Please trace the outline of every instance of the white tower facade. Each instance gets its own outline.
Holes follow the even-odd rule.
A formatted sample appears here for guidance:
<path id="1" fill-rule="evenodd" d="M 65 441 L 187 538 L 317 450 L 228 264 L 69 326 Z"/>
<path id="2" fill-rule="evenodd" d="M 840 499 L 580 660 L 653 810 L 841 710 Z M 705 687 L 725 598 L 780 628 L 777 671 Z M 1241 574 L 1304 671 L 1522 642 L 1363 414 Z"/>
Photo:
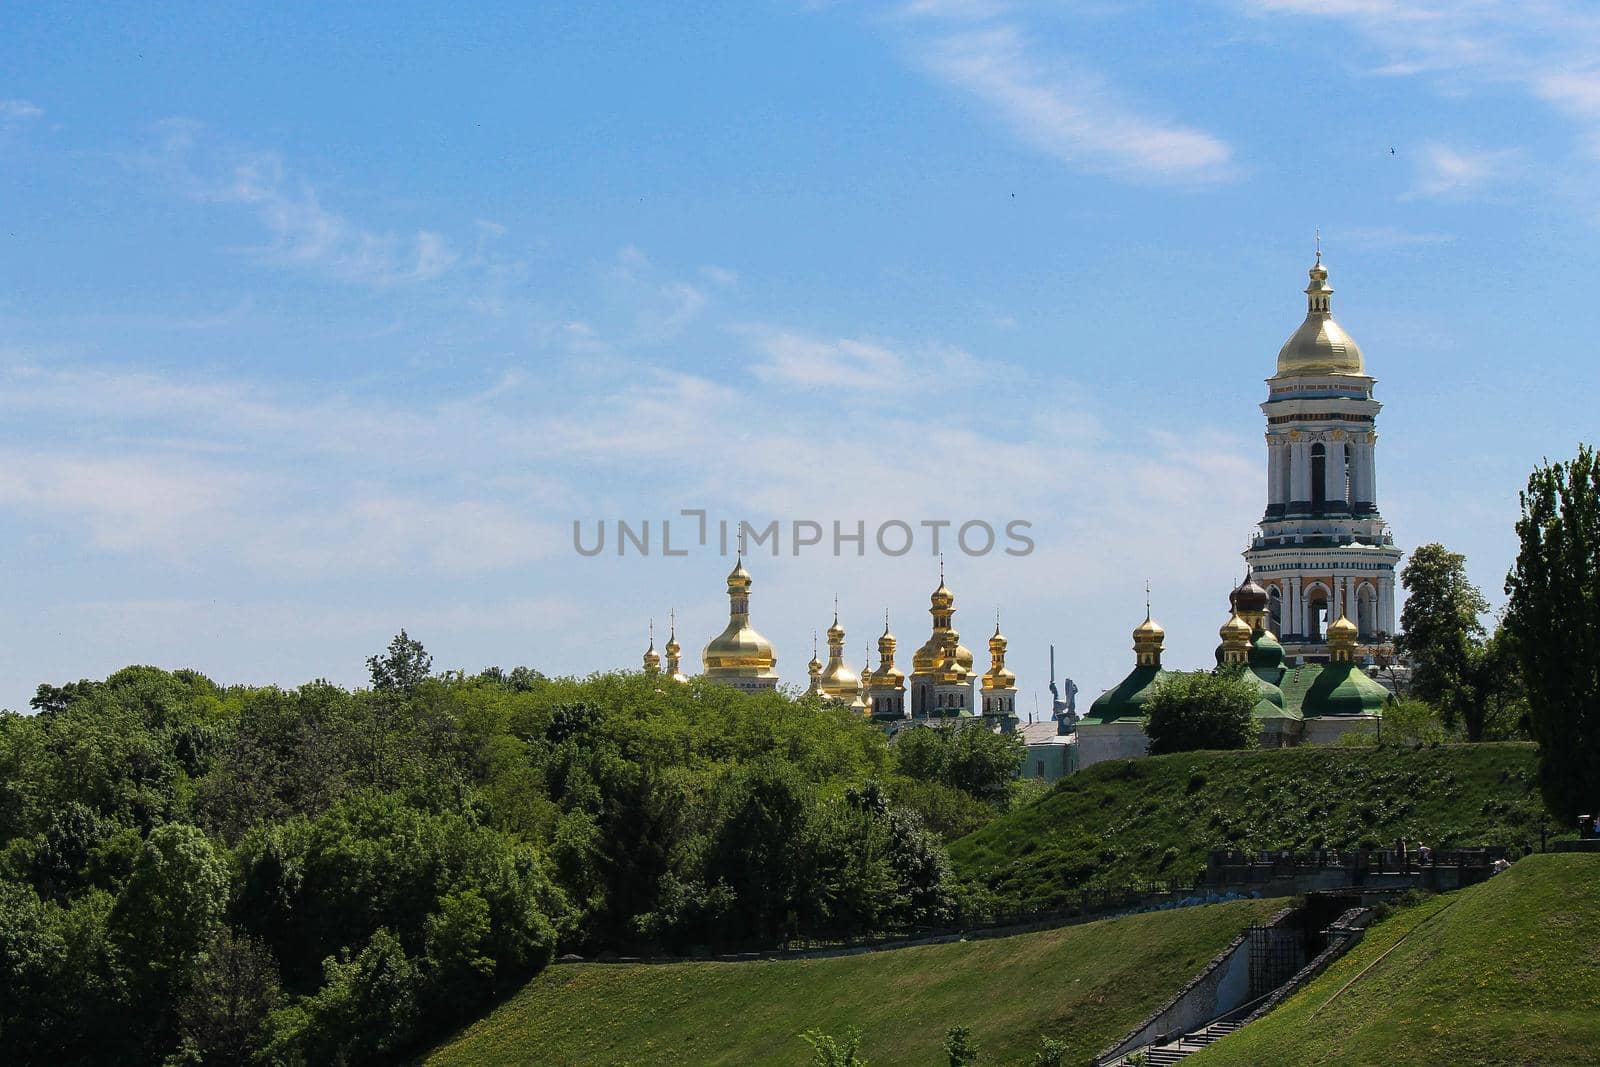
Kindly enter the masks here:
<path id="1" fill-rule="evenodd" d="M 1331 294 L 1319 252 L 1309 275 L 1307 318 L 1278 353 L 1277 373 L 1268 380 L 1269 398 L 1260 406 L 1267 419 L 1267 508 L 1245 559 L 1269 597 L 1269 628 L 1278 635 L 1289 660 L 1328 661 L 1327 627 L 1344 615 L 1355 623 L 1359 632 L 1358 658 L 1368 659 L 1395 634 L 1395 572 L 1401 553 L 1379 511 L 1376 470 L 1376 418 L 1380 408 L 1359 347 L 1331 317 Z"/>

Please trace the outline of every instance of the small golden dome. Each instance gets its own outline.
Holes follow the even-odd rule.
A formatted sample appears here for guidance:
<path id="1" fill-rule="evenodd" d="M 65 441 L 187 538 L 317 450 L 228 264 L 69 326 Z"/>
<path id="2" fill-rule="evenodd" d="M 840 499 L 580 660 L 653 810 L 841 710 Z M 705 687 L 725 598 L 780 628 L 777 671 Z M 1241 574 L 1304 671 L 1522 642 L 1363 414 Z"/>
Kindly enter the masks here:
<path id="1" fill-rule="evenodd" d="M 1147 614 L 1146 619 L 1133 629 L 1133 636 L 1136 642 L 1142 639 L 1154 639 L 1159 640 L 1164 638 L 1164 628 L 1150 616 Z"/>
<path id="2" fill-rule="evenodd" d="M 650 625 L 650 638 L 648 647 L 643 656 L 643 665 L 645 673 L 653 675 L 658 672 L 661 659 L 655 648 L 653 638 L 653 621 Z"/>
<path id="3" fill-rule="evenodd" d="M 681 646 L 677 641 L 675 635 L 675 610 L 669 613 L 669 638 L 664 647 L 665 655 L 665 667 L 668 679 L 679 684 L 687 684 L 689 680 L 681 671 Z"/>
<path id="4" fill-rule="evenodd" d="M 996 690 L 1007 690 L 1015 687 L 1016 675 L 1005 666 L 1005 656 L 1008 644 L 1006 637 L 1001 633 L 998 621 L 995 630 L 989 641 L 992 663 L 991 668 L 982 678 L 982 689 L 991 691 Z"/>
<path id="5" fill-rule="evenodd" d="M 878 669 L 871 674 L 869 685 L 873 687 L 901 688 L 904 681 L 904 673 L 894 665 L 894 658 L 897 642 L 890 630 L 886 615 L 885 630 L 878 640 L 878 647 L 880 662 Z"/>
<path id="6" fill-rule="evenodd" d="M 1253 632 L 1249 624 L 1240 615 L 1236 613 L 1231 615 L 1219 630 L 1219 634 L 1225 644 L 1234 643 L 1247 644 Z"/>
<path id="7" fill-rule="evenodd" d="M 1316 262 L 1309 272 L 1311 281 L 1305 292 L 1309 301 L 1306 319 L 1282 347 L 1278 355 L 1276 377 L 1319 374 L 1365 375 L 1364 358 L 1358 345 L 1331 317 L 1331 295 L 1334 290 L 1326 284 L 1327 270 L 1321 265 L 1319 249 Z"/>
<path id="8" fill-rule="evenodd" d="M 1001 632 L 998 621 L 995 630 L 988 643 L 991 653 L 998 652 L 1003 653 L 1006 649 L 1008 645 L 1008 640 Z"/>
<path id="9" fill-rule="evenodd" d="M 886 620 L 885 630 L 878 640 L 878 648 L 880 655 L 880 659 L 885 656 L 892 657 L 897 645 L 897 640 L 891 632 Z"/>
<path id="10" fill-rule="evenodd" d="M 727 577 L 727 584 L 729 592 L 748 592 L 752 584 L 751 574 L 742 566 L 742 555 L 736 558 L 736 565 Z"/>
<path id="11" fill-rule="evenodd" d="M 1345 616 L 1342 616 L 1328 627 L 1327 636 L 1330 644 L 1344 642 L 1353 643 L 1357 640 L 1359 632 L 1358 627 Z"/>

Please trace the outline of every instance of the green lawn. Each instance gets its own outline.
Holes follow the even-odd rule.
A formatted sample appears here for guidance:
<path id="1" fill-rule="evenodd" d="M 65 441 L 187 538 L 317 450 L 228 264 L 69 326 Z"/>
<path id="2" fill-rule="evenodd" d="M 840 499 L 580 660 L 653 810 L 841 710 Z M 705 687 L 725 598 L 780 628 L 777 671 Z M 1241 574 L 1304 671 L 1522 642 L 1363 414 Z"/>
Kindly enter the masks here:
<path id="1" fill-rule="evenodd" d="M 801 1065 L 809 1063 L 809 1049 L 796 1035 L 813 1027 L 836 1033 L 853 1024 L 864 1032 L 864 1053 L 876 1067 L 943 1063 L 940 1048 L 946 1026 L 970 1025 L 986 1054 L 984 1063 L 1026 1063 L 1044 1034 L 1071 1042 L 1070 1063 L 1081 1063 L 1125 1033 L 1173 993 L 1246 926 L 1274 912 L 1283 902 L 1246 901 L 1128 917 L 1012 937 L 823 959 L 641 966 L 572 964 L 553 966 L 500 1008 L 431 1054 L 424 1062 L 442 1067 L 501 1064 L 570 1065 Z"/>
<path id="2" fill-rule="evenodd" d="M 1195 1067 L 1272 1064 L 1589 1064 L 1600 1062 L 1600 856 L 1548 854 L 1529 857 L 1488 883 L 1402 911 L 1372 930 L 1355 949 L 1277 1011 L 1187 1062 Z"/>
<path id="3" fill-rule="evenodd" d="M 1204 866 L 1208 849 L 1351 848 L 1366 842 L 1385 845 L 1401 835 L 1438 846 L 1536 843 L 1544 808 L 1535 783 L 1536 752 L 1532 744 L 1446 745 L 1417 751 L 1312 747 L 1252 752 L 1196 753 L 1100 763 L 1066 779 L 1037 803 L 1011 813 L 950 845 L 952 860 L 960 877 L 987 885 L 1008 901 L 1029 906 L 1051 906 L 1069 900 L 1073 886 L 1113 887 L 1144 879 L 1193 878 Z"/>

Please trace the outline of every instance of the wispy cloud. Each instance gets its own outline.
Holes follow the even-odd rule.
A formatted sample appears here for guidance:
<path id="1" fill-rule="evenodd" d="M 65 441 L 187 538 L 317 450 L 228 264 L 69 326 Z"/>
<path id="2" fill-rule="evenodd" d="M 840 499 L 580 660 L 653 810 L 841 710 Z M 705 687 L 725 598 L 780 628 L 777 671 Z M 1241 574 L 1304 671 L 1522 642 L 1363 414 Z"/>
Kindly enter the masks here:
<path id="1" fill-rule="evenodd" d="M 761 358 L 750 369 L 763 382 L 805 390 L 840 390 L 833 395 L 845 397 L 849 403 L 874 404 L 877 397 L 890 396 L 902 397 L 932 390 L 959 390 L 973 384 L 979 365 L 962 350 L 941 346 L 922 346 L 908 353 L 881 342 L 854 338 L 821 339 L 788 329 L 758 325 L 736 326 L 735 332 L 745 337 Z"/>
<path id="2" fill-rule="evenodd" d="M 1337 232 L 1339 242 L 1352 248 L 1373 250 L 1435 245 L 1453 242 L 1456 235 L 1440 232 L 1412 231 L 1393 226 L 1386 225 L 1346 227 Z"/>
<path id="3" fill-rule="evenodd" d="M 342 282 L 388 287 L 436 280 L 463 262 L 463 255 L 442 233 L 422 228 L 407 234 L 373 230 L 326 206 L 311 180 L 293 173 L 278 152 L 224 147 L 206 138 L 205 126 L 192 120 L 170 119 L 157 125 L 157 142 L 136 158 L 141 167 L 164 176 L 195 201 L 240 206 L 252 211 L 267 235 L 267 243 L 244 250 L 274 265 L 310 269 Z M 480 226 L 480 240 L 494 235 Z"/>
<path id="4" fill-rule="evenodd" d="M 1453 199 L 1467 198 L 1485 193 L 1511 175 L 1520 153 L 1511 149 L 1477 151 L 1457 148 L 1435 142 L 1422 144 L 1418 158 L 1418 179 L 1408 196 Z"/>
<path id="5" fill-rule="evenodd" d="M 1581 143 L 1592 153 L 1600 156 L 1600 61 L 1600 11 L 1592 4 L 1567 0 L 1257 0 L 1241 0 L 1244 9 L 1258 15 L 1293 17 L 1295 33 L 1303 32 L 1303 20 L 1312 18 L 1343 23 L 1367 42 L 1380 56 L 1369 70 L 1386 76 L 1427 76 L 1444 92 L 1453 94 L 1488 87 L 1514 87 L 1546 103 L 1577 125 Z"/>
<path id="6" fill-rule="evenodd" d="M 1198 128 L 1148 114 L 1127 102 L 1099 76 L 1080 69 L 1064 55 L 1043 55 L 1019 23 L 998 17 L 1002 9 L 994 4 L 922 3 L 903 9 L 905 16 L 957 17 L 968 23 L 959 30 L 915 38 L 909 45 L 916 63 L 942 81 L 974 97 L 1017 137 L 1078 170 L 1164 184 L 1202 184 L 1228 179 L 1234 172 L 1231 147 L 1221 138 Z"/>
<path id="7" fill-rule="evenodd" d="M 35 120 L 44 116 L 44 110 L 28 100 L 16 99 L 0 100 L 0 123 L 19 123 Z"/>

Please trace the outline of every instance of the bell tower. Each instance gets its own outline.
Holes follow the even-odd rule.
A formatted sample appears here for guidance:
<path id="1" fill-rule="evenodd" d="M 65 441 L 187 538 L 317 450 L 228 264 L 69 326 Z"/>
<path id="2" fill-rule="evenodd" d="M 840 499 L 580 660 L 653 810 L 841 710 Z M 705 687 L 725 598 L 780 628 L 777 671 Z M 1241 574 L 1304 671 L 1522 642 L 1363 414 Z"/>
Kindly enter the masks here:
<path id="1" fill-rule="evenodd" d="M 1267 504 L 1256 535 L 1244 555 L 1253 577 L 1268 591 L 1268 628 L 1278 635 L 1287 657 L 1320 663 L 1329 659 L 1328 627 L 1343 616 L 1355 621 L 1359 634 L 1358 658 L 1366 659 L 1395 634 L 1395 569 L 1401 555 L 1379 511 L 1376 474 L 1376 418 L 1382 405 L 1372 397 L 1375 379 L 1368 375 L 1361 349 L 1333 318 L 1327 267 L 1321 262 L 1320 240 L 1308 278 L 1306 318 L 1280 350 L 1262 412 L 1266 416 Z"/>

